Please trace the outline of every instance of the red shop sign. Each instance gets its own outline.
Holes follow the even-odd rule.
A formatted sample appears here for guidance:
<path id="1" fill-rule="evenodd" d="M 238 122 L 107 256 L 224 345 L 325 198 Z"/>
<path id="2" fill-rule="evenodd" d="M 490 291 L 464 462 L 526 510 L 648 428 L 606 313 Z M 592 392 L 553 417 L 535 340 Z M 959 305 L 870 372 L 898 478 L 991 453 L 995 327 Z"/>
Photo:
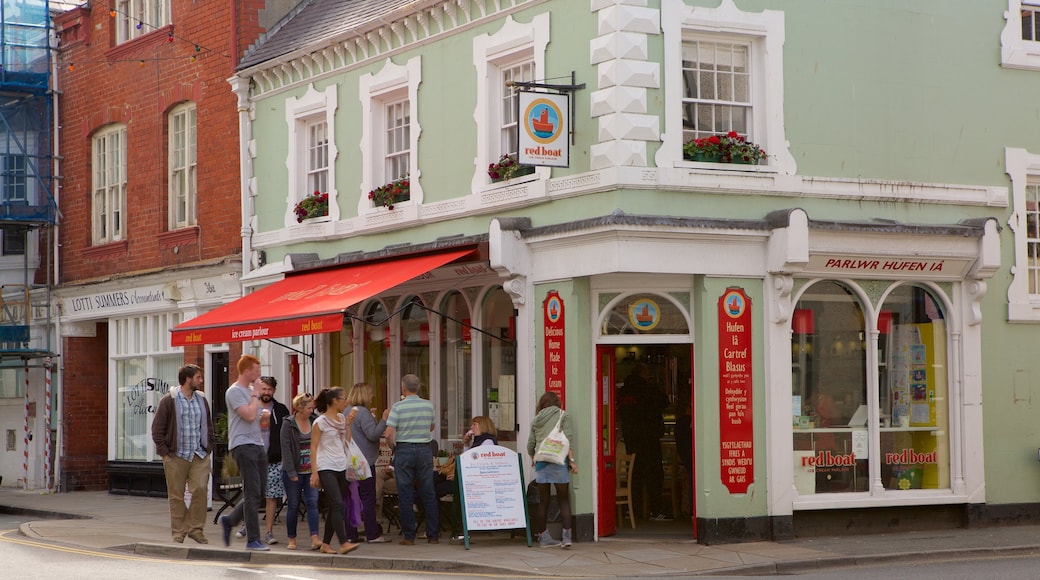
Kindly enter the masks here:
<path id="1" fill-rule="evenodd" d="M 545 388 L 549 392 L 557 393 L 565 409 L 565 336 L 564 305 L 562 300 L 556 291 L 549 291 L 543 303 L 544 325 Z"/>
<path id="2" fill-rule="evenodd" d="M 742 288 L 729 288 L 718 301 L 719 339 L 720 467 L 722 482 L 732 494 L 746 493 L 749 486 L 754 480 L 754 456 L 752 390 L 751 302 Z"/>

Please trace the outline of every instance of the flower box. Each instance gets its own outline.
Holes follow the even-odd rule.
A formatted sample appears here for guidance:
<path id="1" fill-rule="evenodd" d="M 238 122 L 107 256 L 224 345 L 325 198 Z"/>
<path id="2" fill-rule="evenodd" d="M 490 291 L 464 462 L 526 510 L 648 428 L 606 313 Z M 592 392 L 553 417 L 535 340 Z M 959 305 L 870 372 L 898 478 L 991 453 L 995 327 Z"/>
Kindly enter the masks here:
<path id="1" fill-rule="evenodd" d="M 395 204 L 410 200 L 410 182 L 407 176 L 379 187 L 369 192 L 368 196 L 375 206 L 383 206 L 393 211 Z"/>
<path id="2" fill-rule="evenodd" d="M 725 163 L 757 165 L 762 160 L 767 157 L 767 153 L 760 147 L 734 131 L 728 133 L 690 140 L 683 145 L 684 159 L 697 162 Z"/>
<path id="3" fill-rule="evenodd" d="M 535 170 L 535 166 L 529 165 L 522 165 L 517 162 L 516 155 L 506 155 L 502 156 L 496 163 L 489 164 L 488 173 L 492 183 L 496 183 L 527 175 L 533 174 Z"/>
<path id="4" fill-rule="evenodd" d="M 316 191 L 314 193 L 306 197 L 297 203 L 294 207 L 294 211 L 298 224 L 308 219 L 328 216 L 329 212 L 329 198 L 328 193 L 323 193 Z"/>

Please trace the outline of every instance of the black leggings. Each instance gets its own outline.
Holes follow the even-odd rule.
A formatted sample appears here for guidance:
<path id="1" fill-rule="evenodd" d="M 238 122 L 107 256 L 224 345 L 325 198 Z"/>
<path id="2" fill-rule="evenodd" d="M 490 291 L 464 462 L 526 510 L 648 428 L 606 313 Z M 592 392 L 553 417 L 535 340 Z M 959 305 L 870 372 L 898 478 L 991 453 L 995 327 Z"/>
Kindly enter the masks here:
<path id="1" fill-rule="evenodd" d="M 545 530 L 547 526 L 546 521 L 551 494 L 550 485 L 555 485 L 558 505 L 560 511 L 563 529 L 571 529 L 572 519 L 571 509 L 569 499 L 569 483 L 560 484 L 536 483 L 539 496 L 539 501 L 535 515 L 534 526 L 534 530 L 539 534 Z"/>
<path id="2" fill-rule="evenodd" d="M 348 483 L 346 477 L 346 473 L 342 471 L 320 470 L 318 473 L 320 482 L 328 500 L 329 511 L 326 515 L 326 521 L 323 539 L 323 543 L 328 544 L 332 539 L 334 532 L 341 544 L 346 544 L 347 538 L 344 517 L 344 498 L 348 490 Z"/>

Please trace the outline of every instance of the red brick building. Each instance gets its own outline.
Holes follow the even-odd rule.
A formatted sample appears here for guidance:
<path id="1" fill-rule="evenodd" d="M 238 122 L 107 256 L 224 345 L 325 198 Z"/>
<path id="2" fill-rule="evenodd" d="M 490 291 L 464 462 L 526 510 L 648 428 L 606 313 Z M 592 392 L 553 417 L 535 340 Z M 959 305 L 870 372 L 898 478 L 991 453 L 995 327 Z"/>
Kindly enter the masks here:
<path id="1" fill-rule="evenodd" d="M 57 453 L 59 480 L 62 490 L 107 489 L 116 493 L 165 494 L 161 463 L 150 441 L 150 426 L 157 400 L 177 382 L 177 369 L 187 361 L 206 368 L 206 391 L 219 412 L 233 353 L 227 345 L 183 349 L 169 346 L 169 328 L 204 309 L 240 295 L 242 208 L 239 156 L 239 114 L 236 99 L 227 81 L 245 50 L 286 12 L 288 2 L 275 0 L 160 1 L 112 0 L 82 5 L 54 19 L 60 39 L 56 70 L 61 168 L 58 286 L 55 291 L 59 320 L 61 412 Z"/>

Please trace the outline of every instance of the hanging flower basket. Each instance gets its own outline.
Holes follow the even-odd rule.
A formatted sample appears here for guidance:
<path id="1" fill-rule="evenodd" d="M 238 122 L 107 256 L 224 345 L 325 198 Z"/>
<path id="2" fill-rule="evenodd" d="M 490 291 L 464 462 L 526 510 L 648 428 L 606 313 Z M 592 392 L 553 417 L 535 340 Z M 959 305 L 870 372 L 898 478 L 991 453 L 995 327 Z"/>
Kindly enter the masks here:
<path id="1" fill-rule="evenodd" d="M 317 191 L 306 197 L 295 205 L 294 210 L 298 223 L 302 223 L 305 219 L 328 216 L 329 210 L 329 198 L 328 193 L 323 193 Z"/>
<path id="2" fill-rule="evenodd" d="M 731 130 L 730 132 L 692 140 L 685 143 L 683 147 L 684 159 L 692 161 L 722 163 L 748 164 L 755 165 L 767 157 L 767 152 L 754 143 L 746 140 L 746 138 Z"/>
<path id="3" fill-rule="evenodd" d="M 393 210 L 396 203 L 410 200 L 410 184 L 409 179 L 407 176 L 379 187 L 369 192 L 368 198 L 373 201 L 375 206 L 384 206 L 389 210 Z"/>
<path id="4" fill-rule="evenodd" d="M 498 162 L 490 164 L 488 168 L 488 174 L 494 184 L 495 183 L 534 173 L 536 167 L 529 165 L 523 165 L 519 164 L 515 155 L 510 155 L 506 154 L 501 157 Z"/>

